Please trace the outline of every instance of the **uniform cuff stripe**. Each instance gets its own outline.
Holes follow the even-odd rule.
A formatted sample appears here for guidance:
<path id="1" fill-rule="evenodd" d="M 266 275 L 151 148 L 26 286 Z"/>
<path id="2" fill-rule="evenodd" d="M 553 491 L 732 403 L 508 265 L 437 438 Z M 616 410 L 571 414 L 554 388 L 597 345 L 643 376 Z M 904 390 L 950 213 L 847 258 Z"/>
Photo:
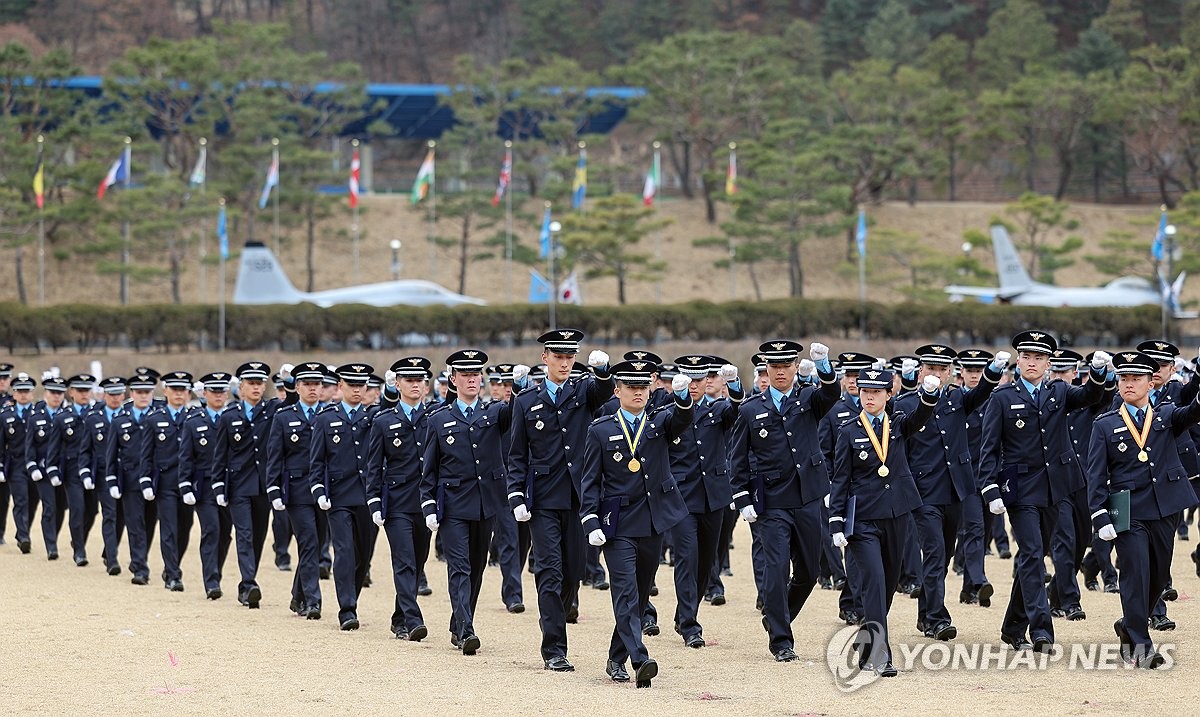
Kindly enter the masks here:
<path id="1" fill-rule="evenodd" d="M 981 492 L 986 492 L 993 489 L 998 489 L 998 485 L 996 484 L 989 484 L 983 488 Z"/>
<path id="2" fill-rule="evenodd" d="M 598 520 L 598 516 L 595 514 L 588 514 L 581 519 L 581 523 L 585 524 L 591 520 Z"/>
<path id="3" fill-rule="evenodd" d="M 831 524 L 835 522 L 844 522 L 844 519 L 840 516 L 834 516 L 829 519 L 829 523 Z"/>
<path id="4" fill-rule="evenodd" d="M 1107 513 L 1107 509 L 1100 509 L 1092 514 L 1091 517 L 1093 519 Z"/>
<path id="5" fill-rule="evenodd" d="M 508 494 L 508 498 L 510 499 L 514 497 L 521 497 L 523 498 L 524 496 L 522 492 L 515 492 Z"/>
<path id="6" fill-rule="evenodd" d="M 436 505 L 436 500 L 427 500 L 422 503 L 421 506 L 423 508 L 428 505 Z"/>
<path id="7" fill-rule="evenodd" d="M 743 496 L 749 495 L 749 491 L 740 491 L 742 492 L 735 493 L 732 497 L 733 501 L 740 497 Z"/>

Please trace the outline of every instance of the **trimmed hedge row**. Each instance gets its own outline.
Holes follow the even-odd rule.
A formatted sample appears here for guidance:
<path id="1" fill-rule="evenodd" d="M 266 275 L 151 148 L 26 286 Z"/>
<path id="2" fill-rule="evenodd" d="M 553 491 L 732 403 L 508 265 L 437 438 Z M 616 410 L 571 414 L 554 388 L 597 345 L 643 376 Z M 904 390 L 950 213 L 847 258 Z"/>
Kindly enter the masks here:
<path id="1" fill-rule="evenodd" d="M 852 300 L 815 300 L 795 299 L 757 302 L 694 302 L 674 305 L 558 306 L 558 324 L 583 329 L 593 342 L 629 344 L 662 340 L 706 341 L 780 337 L 858 339 L 865 309 L 867 339 L 903 340 L 941 337 L 964 344 L 1005 343 L 1015 332 L 1032 327 L 1046 328 L 1071 343 L 1128 345 L 1160 333 L 1160 313 L 1156 307 L 1076 309 L 955 304 L 861 304 Z M 378 347 L 407 343 L 510 345 L 530 342 L 547 327 L 547 308 L 543 305 L 379 308 L 350 304 L 323 309 L 311 305 L 275 306 L 229 306 L 227 310 L 227 345 L 232 349 L 352 349 L 375 343 Z M 214 347 L 218 333 L 218 308 L 207 305 L 147 305 L 117 307 L 77 304 L 36 308 L 0 303 L 0 343 L 11 351 L 74 348 L 84 352 L 115 346 L 183 351 Z"/>

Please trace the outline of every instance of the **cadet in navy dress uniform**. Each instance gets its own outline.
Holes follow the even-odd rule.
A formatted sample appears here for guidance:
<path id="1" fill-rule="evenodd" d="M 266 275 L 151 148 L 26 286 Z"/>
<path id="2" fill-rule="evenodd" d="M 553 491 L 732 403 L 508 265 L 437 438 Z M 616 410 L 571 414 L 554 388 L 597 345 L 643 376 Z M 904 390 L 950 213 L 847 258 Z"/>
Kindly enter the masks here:
<path id="1" fill-rule="evenodd" d="M 649 591 L 658 567 L 662 536 L 685 520 L 688 510 L 671 471 L 669 445 L 692 425 L 694 403 L 686 391 L 692 380 L 679 373 L 670 384 L 675 402 L 651 415 L 647 409 L 653 366 L 648 362 L 623 361 L 611 368 L 621 406 L 617 414 L 597 419 L 587 430 L 582 458 L 580 514 L 590 544 L 604 547 L 604 557 L 609 570 L 615 626 L 611 637 L 606 671 L 613 681 L 624 682 L 631 678 L 623 665 L 630 660 L 638 687 L 649 687 L 659 668 L 649 656 L 642 640 L 642 618 L 650 597 Z"/>
<path id="2" fill-rule="evenodd" d="M 66 382 L 62 378 L 50 377 L 43 380 L 44 399 L 33 408 L 26 420 L 25 449 L 26 468 L 32 484 L 35 488 L 41 505 L 40 523 L 48 560 L 58 560 L 57 540 L 63 508 L 58 499 L 62 480 L 57 468 L 51 471 L 50 447 L 55 431 L 54 418 L 61 411 L 67 388 Z M 32 510 L 30 517 L 32 523 Z"/>
<path id="3" fill-rule="evenodd" d="M 502 510 L 497 514 L 490 549 L 490 561 L 499 566 L 502 578 L 500 588 L 501 598 L 509 613 L 519 614 L 525 611 L 522 575 L 531 544 L 528 522 L 518 522 L 510 510 Z M 503 363 L 488 367 L 489 401 L 511 401 L 513 397 L 515 364 Z M 511 429 L 501 439 L 503 455 L 507 456 L 511 449 L 512 434 Z"/>
<path id="4" fill-rule="evenodd" d="M 765 625 L 770 636 L 769 648 L 777 661 L 796 661 L 791 625 L 817 582 L 819 556 L 826 526 L 820 525 L 821 506 L 829 491 L 829 474 L 819 440 L 819 422 L 839 398 L 838 382 L 828 358 L 828 346 L 815 342 L 810 349 L 811 360 L 803 361 L 806 375 L 815 368 L 821 382 L 819 387 L 795 388 L 794 383 L 801 344 L 780 339 L 762 344 L 759 349 L 767 363 L 771 382 L 766 393 L 742 403 L 732 439 L 730 469 L 734 503 L 759 539 L 762 561 L 762 592 Z"/>
<path id="5" fill-rule="evenodd" d="M 47 471 L 59 476 L 64 486 L 67 500 L 68 524 L 75 565 L 82 567 L 88 565 L 86 541 L 98 507 L 95 491 L 84 487 L 83 475 L 91 476 L 91 471 L 81 472 L 85 446 L 91 440 L 87 415 L 91 409 L 90 393 L 96 381 L 92 375 L 79 374 L 66 379 L 70 400 L 69 405 L 54 415 L 54 429 L 50 434 Z"/>
<path id="6" fill-rule="evenodd" d="M 276 410 L 268 433 L 266 478 L 268 495 L 278 516 L 280 508 L 286 509 L 291 530 L 295 535 L 298 553 L 290 605 L 292 611 L 311 620 L 317 620 L 321 618 L 322 601 L 319 583 L 319 548 L 327 537 L 328 525 L 324 511 L 318 511 L 309 480 L 309 464 L 314 420 L 323 407 L 318 397 L 327 367 L 318 362 L 305 362 L 292 367 L 291 373 L 296 401 Z"/>
<path id="7" fill-rule="evenodd" d="M 182 503 L 194 507 L 200 527 L 200 540 L 199 549 L 206 597 L 211 600 L 219 599 L 223 595 L 220 585 L 224 563 L 232 540 L 232 524 L 227 501 L 218 504 L 215 484 L 217 480 L 213 469 L 216 432 L 221 413 L 226 407 L 231 374 L 224 372 L 212 372 L 201 377 L 204 390 L 204 407 L 193 411 L 184 418 L 179 447 L 180 453 L 178 483 Z"/>
<path id="8" fill-rule="evenodd" d="M 93 407 L 84 417 L 89 438 L 81 446 L 79 474 L 84 488 L 95 493 L 100 506 L 104 561 L 108 574 L 114 576 L 121 574 L 118 553 L 124 528 L 124 513 L 120 500 L 112 497 L 104 480 L 107 467 L 107 448 L 112 439 L 111 428 L 112 421 L 122 409 L 127 389 L 124 378 L 114 376 L 101 380 L 98 385 L 103 391 L 103 402 Z"/>
<path id="9" fill-rule="evenodd" d="M 381 410 L 373 417 L 367 445 L 367 505 L 374 523 L 386 533 L 390 549 L 393 580 L 396 596 L 390 626 L 397 639 L 417 642 L 429 635 L 417 599 L 418 573 L 428 555 L 430 533 L 422 516 L 420 492 L 422 473 L 423 447 L 427 432 L 427 410 L 422 402 L 432 375 L 431 363 L 426 357 L 410 356 L 396 361 L 389 369 L 388 378 L 393 379 L 398 401 L 394 408 Z"/>
<path id="10" fill-rule="evenodd" d="M 512 401 L 511 447 L 507 457 L 507 502 L 517 521 L 530 524 L 542 641 L 540 651 L 546 669 L 554 671 L 574 671 L 567 657 L 568 646 L 566 622 L 574 622 L 579 586 L 585 574 L 584 533 L 578 519 L 581 495 L 582 446 L 593 415 L 613 394 L 613 384 L 607 370 L 609 356 L 601 351 L 590 352 L 589 361 L 596 375 L 572 380 L 569 375 L 585 333 L 572 329 L 560 329 L 542 334 L 537 340 L 543 344 L 542 358 L 547 374 L 541 385 L 523 390 Z M 514 367 L 514 380 L 522 385 L 527 367 Z M 597 580 L 605 581 L 602 568 Z"/>
<path id="11" fill-rule="evenodd" d="M 10 499 L 10 489 L 5 476 L 0 475 L 0 545 L 5 544 L 5 534 L 7 526 L 7 517 Z M 11 363 L 0 363 L 0 415 L 4 409 L 14 402 L 9 391 L 13 367 Z M 0 473 L 3 473 L 5 462 L 4 450 L 0 448 Z M 4 437 L 0 435 L 0 445 L 4 444 Z M 0 431 L 7 433 L 1 426 Z"/>
<path id="12" fill-rule="evenodd" d="M 677 604 L 674 618 L 675 628 L 687 646 L 698 649 L 705 645 L 702 626 L 698 620 L 698 608 L 716 565 L 724 515 L 732 498 L 728 472 L 727 437 L 738 417 L 737 405 L 744 396 L 735 367 L 718 358 L 700 355 L 689 355 L 674 359 L 679 373 L 689 379 L 688 395 L 695 405 L 691 424 L 670 442 L 669 449 L 670 468 L 687 508 L 687 515 L 670 531 Z M 711 383 L 710 370 L 715 367 L 721 378 L 728 382 L 730 398 L 713 398 L 707 395 Z"/>
<path id="13" fill-rule="evenodd" d="M 132 574 L 131 584 L 147 586 L 149 577 L 148 550 L 152 537 L 156 515 L 155 494 L 145 460 L 145 442 L 152 439 L 147 418 L 157 380 L 152 374 L 136 374 L 126 381 L 133 400 L 113 417 L 106 451 L 105 466 L 105 479 L 109 495 L 115 500 L 119 500 L 125 523 L 130 559 L 129 569 Z"/>
<path id="14" fill-rule="evenodd" d="M 373 541 L 377 533 L 368 512 L 366 490 L 368 469 L 366 446 L 372 421 L 371 411 L 361 403 L 367 381 L 374 368 L 367 364 L 353 363 L 337 367 L 341 400 L 325 407 L 314 419 L 310 450 L 308 483 L 319 508 L 327 512 L 334 557 L 332 568 L 339 607 L 339 627 L 343 630 L 356 630 L 360 625 L 357 612 L 358 599 L 367 574 Z"/>
<path id="15" fill-rule="evenodd" d="M 967 349 L 960 352 L 956 361 L 960 369 L 960 385 L 966 389 L 973 389 L 981 382 L 987 365 L 993 361 L 994 355 L 990 352 L 979 349 Z M 983 510 L 983 529 L 982 540 L 985 555 L 990 554 L 989 547 L 994 540 L 998 556 L 1002 559 L 1011 559 L 1011 553 L 1003 515 L 994 515 L 988 510 Z M 966 416 L 967 443 L 972 457 L 972 465 L 978 466 L 982 440 L 983 407 L 980 407 Z M 990 598 L 981 598 L 977 595 L 965 594 L 970 586 L 965 581 L 971 576 L 964 570 L 964 582 L 963 593 L 960 593 L 960 601 L 969 604 L 977 603 L 982 607 L 990 607 Z M 1011 374 L 1006 371 L 1001 381 Z"/>
<path id="16" fill-rule="evenodd" d="M 1044 579 L 1044 530 L 1052 524 L 1055 505 L 1086 485 L 1071 443 L 1067 424 L 1069 411 L 1101 401 L 1110 355 L 1098 350 L 1091 364 L 1092 380 L 1084 386 L 1071 386 L 1061 381 L 1045 381 L 1050 358 L 1058 343 L 1048 332 L 1034 330 L 1017 334 L 1011 342 L 1018 354 L 1019 379 L 996 389 L 985 407 L 980 465 L 981 494 L 994 515 L 1007 511 L 1018 546 L 1015 578 L 1001 633 L 1002 641 L 1019 650 L 1030 646 L 1026 631 L 1035 651 L 1049 652 L 1054 636 Z"/>
<path id="17" fill-rule="evenodd" d="M 1089 453 L 1089 505 L 1092 523 L 1100 538 L 1115 542 L 1121 566 L 1119 580 L 1123 617 L 1114 624 L 1125 658 L 1143 667 L 1154 668 L 1161 666 L 1165 659 L 1155 651 L 1147 629 L 1150 609 L 1158 600 L 1168 581 L 1176 527 L 1182 511 L 1198 503 L 1179 458 L 1177 438 L 1200 420 L 1200 403 L 1194 400 L 1183 407 L 1166 401 L 1157 407 L 1149 404 L 1150 376 L 1157 368 L 1153 358 L 1141 352 L 1120 352 L 1113 359 L 1123 406 L 1097 417 Z M 1107 508 L 1111 495 L 1128 490 L 1129 529 L 1118 533 Z"/>
<path id="18" fill-rule="evenodd" d="M 277 398 L 264 398 L 266 383 L 270 377 L 270 367 L 263 362 L 252 361 L 240 365 L 235 373 L 239 381 L 239 401 L 227 406 L 217 421 L 213 457 L 213 489 L 218 505 L 228 507 L 234 528 L 234 537 L 241 580 L 238 589 L 239 602 L 251 609 L 258 609 L 261 599 L 261 589 L 256 579 L 268 528 L 270 506 L 266 493 L 266 460 L 267 436 L 272 418 L 280 403 Z"/>
<path id="19" fill-rule="evenodd" d="M 442 530 L 442 543 L 447 565 L 449 593 L 453 612 L 450 622 L 451 643 L 466 655 L 474 655 L 481 645 L 473 623 L 496 512 L 504 510 L 505 469 L 500 437 L 509 429 L 512 412 L 512 402 L 493 402 L 485 406 L 479 399 L 483 369 L 489 358 L 481 350 L 467 349 L 452 353 L 446 361 L 452 370 L 451 380 L 458 398 L 428 416 L 428 430 L 422 467 L 421 496 L 426 523 L 431 531 Z"/>
<path id="20" fill-rule="evenodd" d="M 907 462 L 905 446 L 917 432 L 938 425 L 929 421 L 942 397 L 938 393 L 942 380 L 935 374 L 923 376 L 921 393 L 910 414 L 897 404 L 891 417 L 885 412 L 893 384 L 892 372 L 882 369 L 868 369 L 860 373 L 857 382 L 862 409 L 856 418 L 838 427 L 831 484 L 829 529 L 832 544 L 854 555 L 865 622 L 861 629 L 865 643 L 860 650 L 859 664 L 862 669 L 872 669 L 885 678 L 895 676 L 888 636 L 887 617 L 898 582 L 911 523 L 904 517 L 921 506 L 921 498 Z"/>
<path id="21" fill-rule="evenodd" d="M 13 402 L 0 411 L 0 425 L 2 429 L 0 436 L 0 479 L 7 484 L 11 493 L 13 521 L 16 529 L 17 544 L 22 554 L 28 554 L 31 550 L 30 531 L 30 485 L 26 457 L 26 423 L 34 408 L 32 392 L 37 382 L 26 373 L 18 373 L 11 383 Z"/>
<path id="22" fill-rule="evenodd" d="M 941 640 L 953 639 L 958 634 L 945 603 L 947 567 L 953 554 L 960 523 L 965 517 L 976 523 L 971 533 L 982 537 L 982 511 L 976 474 L 967 443 L 966 416 L 983 406 L 997 384 L 1011 355 L 1003 350 L 987 368 L 982 381 L 973 390 L 951 385 L 953 362 L 958 353 L 950 347 L 940 344 L 926 344 L 915 350 L 921 365 L 918 381 L 932 375 L 946 388 L 938 392 L 932 420 L 905 435 L 905 448 L 909 465 L 922 501 L 913 513 L 922 555 L 922 576 L 917 621 L 926 636 Z M 993 587 L 982 578 L 983 547 L 981 538 L 965 547 L 964 560 L 978 577 L 972 580 L 970 591 L 987 599 L 993 594 Z M 895 400 L 895 410 L 911 415 L 916 414 L 921 397 L 913 391 Z M 972 500 L 978 510 L 965 511 L 964 505 Z"/>
<path id="23" fill-rule="evenodd" d="M 183 424 L 189 413 L 188 404 L 194 377 L 186 371 L 172 371 L 162 377 L 166 401 L 164 405 L 152 407 L 144 418 L 151 434 L 144 444 L 143 459 L 156 497 L 160 548 L 164 566 L 163 573 L 164 587 L 170 591 L 183 592 L 181 562 L 184 555 L 194 520 L 194 508 L 182 502 L 179 487 L 179 469 L 180 443 Z"/>

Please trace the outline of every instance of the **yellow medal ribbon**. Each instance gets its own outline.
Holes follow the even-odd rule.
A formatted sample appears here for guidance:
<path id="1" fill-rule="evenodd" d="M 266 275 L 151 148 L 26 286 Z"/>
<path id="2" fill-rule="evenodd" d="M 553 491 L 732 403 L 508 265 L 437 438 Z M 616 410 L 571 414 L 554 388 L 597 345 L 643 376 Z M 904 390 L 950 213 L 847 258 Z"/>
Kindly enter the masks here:
<path id="1" fill-rule="evenodd" d="M 1140 462 L 1148 462 L 1149 456 L 1145 448 L 1153 418 L 1153 407 L 1147 404 L 1145 420 L 1141 432 L 1139 434 L 1130 415 L 1126 404 L 1122 403 L 1120 411 L 1123 420 L 1137 446 L 1141 449 L 1137 457 Z"/>
<path id="2" fill-rule="evenodd" d="M 645 414 L 643 413 L 635 435 L 631 438 L 627 428 L 624 415 L 619 412 L 618 421 L 626 441 L 631 453 L 631 457 L 627 465 L 628 469 L 634 473 L 638 472 L 641 467 L 641 463 L 636 457 L 637 447 L 647 422 Z"/>
<path id="3" fill-rule="evenodd" d="M 887 477 L 890 471 L 886 464 L 890 441 L 890 417 L 885 412 L 882 420 L 883 434 L 882 445 L 876 434 L 866 411 L 862 410 L 859 418 L 868 436 L 875 453 L 883 465 L 878 468 L 877 472 L 880 477 Z"/>

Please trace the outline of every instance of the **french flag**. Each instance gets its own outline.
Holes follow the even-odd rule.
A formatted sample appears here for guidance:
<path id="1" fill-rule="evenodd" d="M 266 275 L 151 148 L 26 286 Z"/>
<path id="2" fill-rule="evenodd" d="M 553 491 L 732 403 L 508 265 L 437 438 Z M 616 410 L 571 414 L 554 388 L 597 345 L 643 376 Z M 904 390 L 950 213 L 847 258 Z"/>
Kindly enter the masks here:
<path id="1" fill-rule="evenodd" d="M 112 164 L 105 177 L 100 184 L 97 191 L 97 199 L 103 199 L 108 188 L 118 183 L 125 182 L 129 179 L 131 149 L 127 146 L 119 158 Z"/>

